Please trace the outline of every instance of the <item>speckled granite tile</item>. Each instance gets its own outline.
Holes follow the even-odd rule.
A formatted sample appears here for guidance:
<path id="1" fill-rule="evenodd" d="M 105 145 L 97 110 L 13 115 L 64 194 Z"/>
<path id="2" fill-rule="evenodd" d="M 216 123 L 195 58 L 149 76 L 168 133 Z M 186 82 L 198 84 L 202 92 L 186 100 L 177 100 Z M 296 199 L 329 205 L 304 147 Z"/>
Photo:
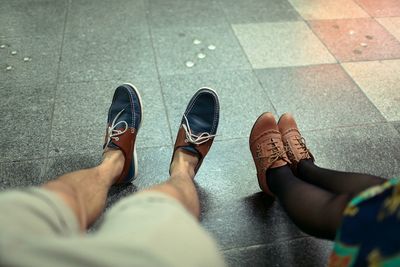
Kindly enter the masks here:
<path id="1" fill-rule="evenodd" d="M 387 60 L 385 61 L 373 61 L 367 62 L 347 63 L 343 64 L 344 68 L 359 86 L 361 89 L 371 101 L 379 110 L 388 121 L 395 121 L 400 120 L 400 89 L 399 85 L 400 81 L 400 60 Z"/>
<path id="2" fill-rule="evenodd" d="M 328 63 L 336 63 L 335 59 L 321 42 L 308 27 L 305 22 L 282 22 L 278 23 L 263 23 L 241 24 L 234 24 L 232 27 L 242 46 L 253 68 L 257 69 L 262 68 L 268 68 L 292 66 L 298 66 Z"/>
<path id="3" fill-rule="evenodd" d="M 217 139 L 221 140 L 234 138 L 245 137 L 249 135 L 254 120 L 264 111 L 274 111 L 267 96 L 260 86 L 258 81 L 252 71 L 223 71 L 193 75 L 174 75 L 161 77 L 161 81 L 170 123 L 174 139 L 184 112 L 190 99 L 199 88 L 204 87 L 211 87 L 218 93 L 220 102 L 220 122 L 217 134 Z"/>
<path id="4" fill-rule="evenodd" d="M 370 18 L 361 18 L 359 19 L 329 20 L 315 20 L 309 22 L 311 28 L 327 47 L 334 56 L 341 62 L 375 60 L 389 59 L 396 58 L 400 58 L 400 42 L 375 20 Z"/>
<path id="5" fill-rule="evenodd" d="M 122 82 L 114 81 L 106 82 L 71 83 L 58 85 L 58 89 L 53 121 L 52 137 L 51 141 L 50 152 L 50 156 L 80 153 L 80 151 L 93 152 L 101 152 L 105 134 L 108 110 L 115 90 Z M 166 117 L 166 112 L 162 103 L 162 97 L 158 81 L 149 81 L 144 78 L 132 81 L 138 89 L 142 97 L 143 105 L 143 123 L 139 131 L 137 139 L 138 147 L 151 147 L 171 144 L 171 138 Z"/>
<path id="6" fill-rule="evenodd" d="M 315 66 L 272 69 L 257 70 L 256 73 L 263 87 L 264 87 L 279 115 L 288 112 L 293 113 L 297 119 L 299 126 L 305 130 L 332 128 L 340 126 L 359 124 L 367 124 L 375 122 L 384 122 L 385 120 L 377 109 L 357 86 L 340 66 L 341 65 L 321 65 Z"/>
<path id="7" fill-rule="evenodd" d="M 288 0 L 301 15 L 304 19 L 308 20 L 323 19 L 337 19 L 350 18 L 369 17 L 369 15 L 358 5 L 352 1 L 346 0 Z"/>

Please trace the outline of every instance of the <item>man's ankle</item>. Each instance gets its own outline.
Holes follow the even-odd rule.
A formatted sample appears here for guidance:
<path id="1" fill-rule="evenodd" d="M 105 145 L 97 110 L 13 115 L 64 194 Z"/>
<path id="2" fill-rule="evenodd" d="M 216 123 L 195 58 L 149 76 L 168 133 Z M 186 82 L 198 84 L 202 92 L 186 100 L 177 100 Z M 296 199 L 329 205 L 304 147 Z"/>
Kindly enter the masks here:
<path id="1" fill-rule="evenodd" d="M 174 158 L 171 165 L 171 176 L 182 175 L 190 176 L 192 179 L 195 175 L 195 169 L 199 160 L 197 156 L 189 152 L 180 149 L 175 152 Z"/>
<path id="2" fill-rule="evenodd" d="M 108 179 L 112 178 L 112 182 L 113 182 L 120 176 L 124 166 L 125 160 L 124 156 L 121 150 L 111 149 L 104 151 L 102 163 L 98 166 L 99 173 L 101 177 L 107 177 Z"/>

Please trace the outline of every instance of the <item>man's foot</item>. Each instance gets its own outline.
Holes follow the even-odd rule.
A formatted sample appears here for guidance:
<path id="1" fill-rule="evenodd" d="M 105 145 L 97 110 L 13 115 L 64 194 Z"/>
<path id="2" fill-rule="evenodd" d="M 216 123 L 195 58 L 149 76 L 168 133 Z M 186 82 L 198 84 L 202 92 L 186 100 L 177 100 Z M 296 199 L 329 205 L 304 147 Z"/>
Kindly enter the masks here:
<path id="1" fill-rule="evenodd" d="M 286 165 L 290 162 L 286 154 L 279 130 L 274 117 L 272 113 L 267 112 L 262 114 L 256 121 L 250 133 L 249 142 L 250 148 L 257 171 L 257 175 L 260 188 L 266 193 L 273 197 L 272 193 L 269 189 L 267 182 L 266 171 L 271 168 L 277 168 Z"/>
<path id="2" fill-rule="evenodd" d="M 219 120 L 219 101 L 216 92 L 207 88 L 202 88 L 196 92 L 190 101 L 183 116 L 178 132 L 174 148 L 174 152 L 171 160 L 170 173 L 175 166 L 175 162 L 176 158 L 175 155 L 178 151 L 187 154 L 195 156 L 198 158 L 194 170 L 194 174 L 196 173 L 201 165 L 204 158 L 207 154 L 212 144 L 217 131 Z"/>
<path id="3" fill-rule="evenodd" d="M 297 166 L 301 160 L 307 160 L 311 159 L 314 162 L 314 158 L 309 149 L 307 148 L 305 140 L 301 135 L 293 116 L 289 113 L 285 113 L 279 118 L 278 124 L 279 130 L 282 136 L 282 140 L 284 144 L 288 156 L 291 162 L 290 167 L 291 165 L 292 171 L 296 174 L 297 172 Z"/>
<path id="4" fill-rule="evenodd" d="M 123 84 L 116 89 L 114 95 L 111 105 L 109 109 L 105 141 L 103 148 L 104 152 L 115 149 L 121 150 L 124 157 L 124 163 L 121 174 L 115 179 L 115 184 L 129 183 L 136 178 L 138 173 L 136 149 L 135 143 L 138 130 L 139 130 L 142 119 L 142 105 L 139 93 L 133 85 L 129 84 Z"/>

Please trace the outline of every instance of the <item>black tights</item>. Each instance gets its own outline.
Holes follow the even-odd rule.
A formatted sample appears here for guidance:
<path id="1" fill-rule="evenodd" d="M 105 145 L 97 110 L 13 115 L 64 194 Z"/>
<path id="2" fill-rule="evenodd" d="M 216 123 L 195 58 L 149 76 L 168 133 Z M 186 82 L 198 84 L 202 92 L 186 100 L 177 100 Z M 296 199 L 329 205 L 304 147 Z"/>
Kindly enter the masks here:
<path id="1" fill-rule="evenodd" d="M 375 185 L 382 184 L 385 180 L 375 176 L 365 174 L 341 172 L 330 170 L 318 167 L 310 160 L 301 160 L 298 166 L 298 177 L 294 176 L 289 166 L 285 166 L 267 170 L 267 180 L 270 190 L 275 194 L 290 217 L 301 230 L 311 235 L 321 238 L 333 240 L 337 229 L 340 225 L 343 212 L 351 198 L 363 190 Z"/>

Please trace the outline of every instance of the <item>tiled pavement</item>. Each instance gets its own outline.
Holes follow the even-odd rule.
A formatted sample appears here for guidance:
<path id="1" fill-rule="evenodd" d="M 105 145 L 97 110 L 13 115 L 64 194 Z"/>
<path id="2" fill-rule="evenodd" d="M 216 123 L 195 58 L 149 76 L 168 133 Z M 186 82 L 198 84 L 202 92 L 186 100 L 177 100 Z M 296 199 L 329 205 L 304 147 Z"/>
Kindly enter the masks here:
<path id="1" fill-rule="evenodd" d="M 140 175 L 132 186 L 111 189 L 108 207 L 121 197 L 166 179 L 172 146 L 180 117 L 190 96 L 201 86 L 216 88 L 220 96 L 222 113 L 219 135 L 196 179 L 202 200 L 202 223 L 218 240 L 230 266 L 324 266 L 332 243 L 310 237 L 299 231 L 287 217 L 279 205 L 259 193 L 247 139 L 252 124 L 260 112 L 272 111 L 277 115 L 287 111 L 294 113 L 319 164 L 326 167 L 370 173 L 387 177 L 400 176 L 400 3 L 396 0 L 254 0 L 248 1 L 228 0 L 1 0 L 0 5 L 0 46 L 0 85 L 0 131 L 0 189 L 39 184 L 66 172 L 95 165 L 99 161 L 107 108 L 114 89 L 121 81 L 132 81 L 141 91 L 144 103 L 144 123 L 138 138 Z M 185 61 L 192 61 L 195 66 L 188 68 Z M 206 55 L 203 59 L 197 57 L 199 53 Z M 215 46 L 215 50 L 208 49 L 209 44 Z M 195 38 L 202 43 L 193 44 Z"/>

